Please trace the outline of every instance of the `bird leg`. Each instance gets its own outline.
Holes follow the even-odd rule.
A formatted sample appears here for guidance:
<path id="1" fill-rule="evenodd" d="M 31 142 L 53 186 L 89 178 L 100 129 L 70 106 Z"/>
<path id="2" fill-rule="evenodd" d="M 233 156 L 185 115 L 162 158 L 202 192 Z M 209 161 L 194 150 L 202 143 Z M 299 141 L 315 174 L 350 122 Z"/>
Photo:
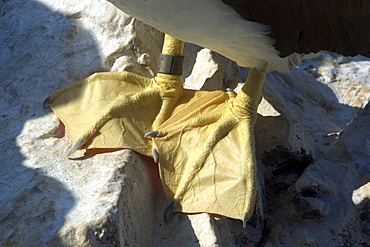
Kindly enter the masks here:
<path id="1" fill-rule="evenodd" d="M 182 54 L 185 43 L 168 35 L 165 35 L 164 45 L 163 45 L 158 68 L 158 72 L 155 78 L 156 84 L 160 88 L 162 103 L 161 109 L 155 120 L 153 124 L 153 128 L 157 127 L 170 117 L 175 106 L 179 99 L 182 95 L 183 89 L 182 79 L 181 76 L 182 74 L 183 58 Z"/>
<path id="2" fill-rule="evenodd" d="M 181 75 L 182 63 L 181 58 L 184 43 L 166 34 L 163 47 L 163 54 L 159 57 L 164 60 L 159 68 L 166 73 L 158 73 L 155 78 L 147 78 L 128 72 L 114 72 L 96 73 L 74 85 L 54 93 L 45 101 L 66 126 L 67 135 L 76 143 L 71 150 L 70 155 L 79 149 L 114 148 L 128 148 L 150 157 L 152 150 L 150 141 L 143 135 L 165 121 L 170 115 L 175 105 L 182 93 L 182 82 Z M 178 64 L 172 64 L 172 59 Z M 173 66 L 168 69 L 166 65 Z"/>
<path id="3" fill-rule="evenodd" d="M 127 148 L 154 158 L 159 164 L 162 183 L 167 197 L 170 202 L 165 211 L 165 218 L 172 212 L 197 213 L 205 212 L 243 220 L 244 224 L 252 214 L 254 209 L 256 189 L 256 163 L 254 149 L 254 126 L 256 119 L 256 110 L 261 98 L 262 87 L 266 73 L 252 68 L 245 84 L 239 93 L 217 91 L 211 92 L 183 89 L 181 78 L 181 55 L 184 43 L 167 35 L 166 34 L 158 72 L 155 78 L 146 78 L 127 72 L 117 72 L 97 73 L 70 87 L 52 94 L 45 103 L 49 105 L 65 125 L 68 135 L 75 143 L 71 153 L 78 149 L 111 148 Z"/>
<path id="4" fill-rule="evenodd" d="M 243 220 L 244 224 L 252 214 L 255 206 L 256 186 L 256 164 L 254 144 L 254 127 L 256 119 L 258 105 L 261 99 L 263 85 L 266 73 L 253 68 L 249 72 L 248 78 L 238 95 L 219 91 L 209 92 L 188 90 L 184 89 L 183 97 L 180 101 L 184 100 L 185 104 L 178 104 L 171 117 L 162 124 L 153 132 L 146 134 L 153 138 L 153 146 L 157 153 L 161 176 L 165 191 L 170 201 L 165 211 L 165 221 L 171 212 L 180 212 L 193 213 L 206 212 Z"/>

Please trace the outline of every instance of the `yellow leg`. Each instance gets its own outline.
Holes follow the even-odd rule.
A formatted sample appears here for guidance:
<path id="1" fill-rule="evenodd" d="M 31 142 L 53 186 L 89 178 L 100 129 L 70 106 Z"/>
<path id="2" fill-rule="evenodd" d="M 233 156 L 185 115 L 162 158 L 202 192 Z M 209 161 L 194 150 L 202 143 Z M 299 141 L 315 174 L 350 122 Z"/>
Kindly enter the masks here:
<path id="1" fill-rule="evenodd" d="M 155 129 L 166 120 L 170 117 L 175 106 L 180 97 L 182 96 L 183 88 L 181 75 L 171 75 L 162 73 L 158 73 L 155 78 L 156 83 L 160 88 L 161 93 L 162 103 L 161 109 L 155 120 L 153 124 L 153 128 Z M 166 34 L 162 50 L 162 54 L 172 56 L 182 56 L 184 46 L 184 42 L 172 37 Z"/>

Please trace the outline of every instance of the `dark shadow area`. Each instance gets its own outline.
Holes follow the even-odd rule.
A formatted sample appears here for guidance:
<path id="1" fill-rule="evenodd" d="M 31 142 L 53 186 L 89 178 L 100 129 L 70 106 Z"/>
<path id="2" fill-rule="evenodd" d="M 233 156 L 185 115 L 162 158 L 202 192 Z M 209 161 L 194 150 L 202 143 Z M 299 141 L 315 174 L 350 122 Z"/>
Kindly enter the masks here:
<path id="1" fill-rule="evenodd" d="M 361 233 L 352 229 L 347 229 L 348 225 L 361 226 L 362 222 L 367 222 L 366 214 L 356 212 L 351 198 L 353 191 L 359 187 L 359 176 L 370 178 L 370 173 L 363 168 L 366 162 L 356 159 L 356 155 L 343 153 L 338 150 L 347 133 L 352 133 L 347 125 L 350 121 L 357 122 L 364 109 L 340 103 L 332 89 L 327 85 L 317 80 L 319 76 L 317 67 L 324 63 L 319 60 L 309 62 L 310 66 L 302 70 L 295 69 L 288 73 L 270 73 L 265 86 L 264 97 L 280 114 L 279 116 L 258 116 L 255 130 L 257 155 L 261 162 L 259 168 L 264 174 L 264 194 L 265 226 L 263 230 L 261 241 L 257 246 L 263 246 L 279 242 L 278 238 L 284 236 L 284 230 L 295 228 L 297 238 L 304 238 L 304 227 L 308 225 L 319 226 L 314 230 L 310 230 L 319 244 L 323 245 L 330 242 L 328 239 L 331 235 L 321 231 L 332 227 L 337 228 L 337 233 L 332 235 L 337 244 L 362 244 Z M 288 135 L 296 146 L 292 147 L 287 141 Z M 355 61 L 365 61 L 369 59 L 359 57 Z M 353 61 L 346 58 L 343 63 Z M 331 126 L 338 127 L 334 132 Z M 283 91 L 292 93 L 282 95 Z M 293 115 L 299 113 L 301 108 L 302 115 Z M 316 119 L 315 126 L 311 120 Z M 346 232 L 351 232 L 347 237 Z M 284 90 L 278 90 L 284 86 Z M 306 144 L 304 140 L 310 140 Z"/>
<path id="2" fill-rule="evenodd" d="M 358 121 L 357 117 L 363 113 L 363 109 L 340 103 L 333 90 L 327 85 L 317 80 L 320 75 L 318 71 L 319 67 L 325 63 L 323 58 L 305 61 L 298 68 L 286 73 L 280 73 L 272 72 L 268 74 L 264 88 L 263 97 L 277 111 L 265 116 L 258 114 L 255 130 L 256 150 L 258 169 L 258 177 L 261 182 L 262 196 L 262 202 L 258 202 L 253 216 L 247 224 L 247 229 L 243 229 L 240 222 L 227 218 L 228 229 L 218 228 L 219 232 L 229 237 L 222 243 L 232 246 L 296 246 L 292 243 L 279 241 L 295 239 L 285 235 L 286 231 L 296 230 L 295 236 L 304 238 L 305 226 L 309 229 L 313 227 L 314 236 L 324 243 L 329 237 L 319 230 L 325 230 L 331 227 L 339 229 L 338 233 L 343 234 L 353 230 L 343 227 L 343 222 L 350 224 L 362 224 L 357 220 L 358 216 L 351 199 L 352 192 L 360 186 L 358 175 L 354 176 L 352 169 L 363 176 L 361 182 L 365 183 L 364 178 L 370 178 L 370 173 L 363 170 L 364 165 L 354 165 L 362 162 L 351 159 L 342 160 L 343 164 L 337 164 L 333 158 L 331 152 L 336 149 L 348 127 L 347 125 L 351 120 Z M 366 61 L 370 59 L 359 56 L 355 58 L 343 58 L 339 64 L 349 63 L 353 61 Z M 240 77 L 244 82 L 248 74 L 248 68 L 241 68 Z M 342 241 L 356 242 L 358 234 Z M 259 216 L 259 203 L 262 203 L 263 217 Z M 339 169 L 352 171 L 341 173 Z M 367 218 L 362 212 L 359 217 Z M 225 227 L 224 221 L 220 226 Z M 312 119 L 316 119 L 313 126 Z M 337 208 L 338 203 L 343 206 Z M 326 161 L 331 158 L 331 163 Z M 361 239 L 356 243 L 361 243 Z"/>
<path id="3" fill-rule="evenodd" d="M 66 83 L 69 76 L 67 71 L 60 70 L 71 62 L 67 58 L 80 60 L 82 65 L 88 65 L 86 71 L 80 71 L 75 73 L 89 73 L 93 65 L 100 64 L 99 52 L 97 48 L 89 51 L 90 54 L 78 58 L 69 52 L 73 49 L 62 49 L 72 45 L 74 35 L 77 29 L 76 16 L 66 16 L 36 1 L 24 0 L 8 0 L 0 3 L 0 24 L 1 28 L 0 37 L 0 83 L 1 87 L 0 92 L 0 165 L 1 169 L 0 178 L 0 246 L 44 246 L 47 242 L 51 242 L 56 246 L 64 246 L 56 234 L 64 226 L 66 214 L 75 206 L 76 201 L 72 194 L 63 183 L 52 177 L 42 168 L 31 168 L 25 165 L 28 159 L 38 159 L 42 162 L 42 157 L 26 157 L 17 143 L 17 137 L 22 131 L 27 121 L 41 117 L 48 113 L 42 107 L 43 100 L 52 92 Z M 89 33 L 83 30 L 78 31 L 83 33 L 87 43 L 95 44 L 94 39 Z M 36 164 L 40 167 L 52 166 L 55 164 Z M 40 232 L 41 225 L 46 232 Z M 54 239 L 50 238 L 54 233 Z M 28 145 L 32 145 L 31 141 Z"/>

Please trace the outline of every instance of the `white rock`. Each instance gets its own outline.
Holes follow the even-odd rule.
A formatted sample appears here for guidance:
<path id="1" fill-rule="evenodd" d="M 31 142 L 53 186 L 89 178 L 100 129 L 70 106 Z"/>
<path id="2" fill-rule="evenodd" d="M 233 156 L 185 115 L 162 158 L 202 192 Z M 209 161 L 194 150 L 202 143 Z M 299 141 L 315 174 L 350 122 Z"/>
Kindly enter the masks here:
<path id="1" fill-rule="evenodd" d="M 367 186 L 370 179 L 369 105 L 363 110 L 369 99 L 369 62 L 357 57 L 351 60 L 332 56 L 307 61 L 289 73 L 270 73 L 267 77 L 256 127 L 256 143 L 262 198 L 259 202 L 261 212 L 257 210 L 245 230 L 240 221 L 214 217 L 206 214 L 192 215 L 174 214 L 168 224 L 163 223 L 163 209 L 167 203 L 161 187 L 157 168 L 150 160 L 127 150 L 97 154 L 79 152 L 80 159 L 68 160 L 66 155 L 73 144 L 59 128 L 59 122 L 53 114 L 42 109 L 42 102 L 49 94 L 97 71 L 131 71 L 148 77 L 155 73 L 163 35 L 157 31 L 126 15 L 107 2 L 102 0 L 62 1 L 47 1 L 8 0 L 2 3 L 0 10 L 0 84 L 0 165 L 0 242 L 2 246 L 240 246 L 254 245 L 275 246 L 356 246 L 370 242 Z M 247 69 L 238 67 L 232 62 L 217 54 L 193 45 L 186 45 L 184 77 L 187 86 L 206 90 L 234 88 L 246 77 Z"/>
<path id="2" fill-rule="evenodd" d="M 185 80 L 184 85 L 185 88 L 192 89 L 209 91 L 214 90 L 224 90 L 228 87 L 232 86 L 230 81 L 239 71 L 238 66 L 233 62 L 216 53 L 205 48 L 205 49 L 200 50 L 197 54 L 196 60 L 191 73 Z"/>
<path id="3" fill-rule="evenodd" d="M 366 200 L 368 200 L 369 197 L 370 199 L 370 182 L 353 191 L 352 197 L 352 201 L 353 201 L 355 205 L 359 205 Z"/>

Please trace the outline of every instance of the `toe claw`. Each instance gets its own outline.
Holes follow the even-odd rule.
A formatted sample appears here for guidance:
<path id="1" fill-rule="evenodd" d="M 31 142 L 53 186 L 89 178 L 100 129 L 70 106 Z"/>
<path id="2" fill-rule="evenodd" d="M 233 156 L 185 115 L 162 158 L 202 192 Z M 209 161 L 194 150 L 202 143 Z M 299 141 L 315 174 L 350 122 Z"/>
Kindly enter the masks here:
<path id="1" fill-rule="evenodd" d="M 164 214 L 164 219 L 165 223 L 168 223 L 168 220 L 171 213 L 174 207 L 175 200 L 173 198 L 168 204 L 165 209 Z"/>
<path id="2" fill-rule="evenodd" d="M 226 88 L 226 93 L 230 96 L 228 97 L 232 98 L 236 97 L 236 93 L 230 88 Z"/>
<path id="3" fill-rule="evenodd" d="M 80 138 L 80 139 L 77 140 L 77 141 L 70 151 L 68 155 L 69 158 L 76 150 L 77 150 L 82 147 L 85 143 L 85 141 L 84 140 Z"/>
<path id="4" fill-rule="evenodd" d="M 158 131 L 152 131 L 147 133 L 143 136 L 146 137 L 156 137 L 161 133 Z"/>
<path id="5" fill-rule="evenodd" d="M 44 109 L 48 109 L 49 107 L 50 100 L 50 96 L 46 98 L 43 103 L 43 107 Z"/>
<path id="6" fill-rule="evenodd" d="M 159 156 L 158 151 L 157 149 L 153 149 L 153 158 L 155 163 L 158 163 Z"/>
<path id="7" fill-rule="evenodd" d="M 246 228 L 247 221 L 249 220 L 249 216 L 247 212 L 244 213 L 243 222 L 243 228 Z"/>

